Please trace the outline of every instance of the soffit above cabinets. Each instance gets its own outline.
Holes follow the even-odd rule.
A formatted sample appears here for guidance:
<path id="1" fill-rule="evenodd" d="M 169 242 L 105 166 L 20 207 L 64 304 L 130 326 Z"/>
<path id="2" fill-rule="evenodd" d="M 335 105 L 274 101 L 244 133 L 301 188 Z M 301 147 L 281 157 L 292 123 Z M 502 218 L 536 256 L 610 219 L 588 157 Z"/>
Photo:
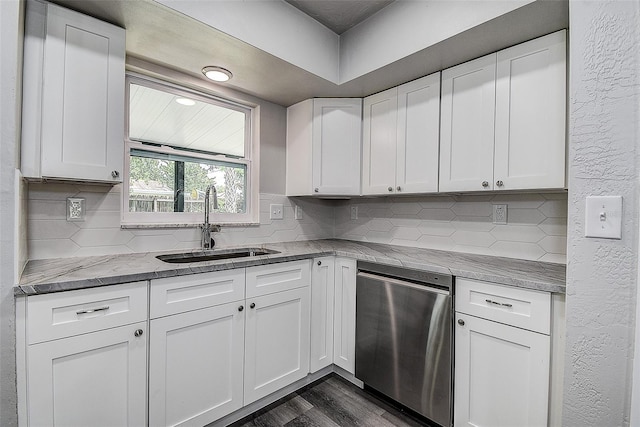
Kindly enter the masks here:
<path id="1" fill-rule="evenodd" d="M 447 17 L 446 4 L 456 5 L 458 13 L 463 11 L 460 1 L 415 2 L 403 0 L 393 2 L 340 36 L 283 0 L 266 0 L 258 2 L 235 2 L 220 0 L 162 0 L 174 7 L 214 4 L 228 6 L 229 17 L 237 20 L 246 18 L 245 24 L 220 29 L 152 0 L 53 0 L 53 2 L 121 26 L 127 29 L 126 47 L 128 58 L 139 59 L 164 66 L 203 79 L 201 68 L 208 65 L 217 65 L 232 70 L 234 78 L 221 86 L 233 89 L 285 106 L 313 97 L 363 97 L 443 69 L 568 26 L 568 0 L 507 2 L 513 10 L 491 18 L 505 8 L 505 2 L 487 2 L 484 16 L 480 22 L 470 13 L 467 21 L 459 19 L 461 13 L 451 14 L 451 19 L 441 19 L 431 25 L 438 36 L 426 41 L 409 35 L 420 32 L 385 26 L 387 16 L 420 3 L 441 9 L 441 17 Z M 249 7 L 255 16 L 257 7 L 270 7 L 289 16 L 283 38 L 279 39 L 273 13 L 270 22 L 259 22 L 253 27 L 249 16 L 230 13 L 240 7 Z M 395 43 L 383 34 L 398 35 L 403 42 Z M 472 0 L 467 3 L 471 7 L 482 3 Z M 352 51 L 343 51 L 348 44 Z M 286 34 L 301 34 L 297 38 Z M 265 40 L 273 44 L 260 45 Z"/>

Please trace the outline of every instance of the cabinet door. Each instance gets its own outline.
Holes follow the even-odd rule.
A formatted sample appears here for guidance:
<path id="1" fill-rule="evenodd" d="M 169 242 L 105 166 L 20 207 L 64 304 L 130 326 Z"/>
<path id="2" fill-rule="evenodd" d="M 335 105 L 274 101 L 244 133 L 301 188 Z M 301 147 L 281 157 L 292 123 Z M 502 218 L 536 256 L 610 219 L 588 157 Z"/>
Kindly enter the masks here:
<path id="1" fill-rule="evenodd" d="M 251 403 L 296 381 L 305 377 L 309 371 L 309 298 L 309 287 L 305 287 L 247 299 L 245 349 L 244 406 Z"/>
<path id="2" fill-rule="evenodd" d="M 149 426 L 192 425 L 205 425 L 242 407 L 243 397 L 244 301 L 241 301 L 152 320 L 150 328 L 149 385 Z"/>
<path id="3" fill-rule="evenodd" d="M 325 367 L 330 366 L 333 362 L 333 341 L 334 309 L 334 283 L 335 261 L 335 257 L 325 257 L 313 259 L 311 285 L 311 318 L 310 337 L 311 341 L 310 346 L 310 372 L 315 372 Z"/>
<path id="4" fill-rule="evenodd" d="M 335 266 L 335 312 L 334 335 L 334 364 L 344 369 L 350 373 L 355 375 L 355 329 L 356 319 L 355 315 L 356 305 L 356 281 L 357 265 L 355 260 L 343 258 L 337 258 Z"/>
<path id="5" fill-rule="evenodd" d="M 398 87 L 397 149 L 396 160 L 396 186 L 395 191 L 399 193 L 425 193 L 438 191 L 439 136 L 440 116 L 440 73 L 438 72 Z"/>
<path id="6" fill-rule="evenodd" d="M 62 178 L 120 182 L 124 157 L 124 76 L 125 30 L 69 10 L 48 3 L 43 68 L 46 72 L 43 87 L 41 144 L 42 148 L 42 176 Z"/>
<path id="7" fill-rule="evenodd" d="M 146 321 L 135 324 L 28 346 L 28 383 L 29 425 L 37 426 L 145 426 L 146 420 Z M 133 336 L 136 330 L 144 331 L 141 336 Z"/>
<path id="8" fill-rule="evenodd" d="M 498 52 L 497 57 L 495 160 L 494 182 L 502 181 L 502 185 L 497 187 L 511 190 L 520 189 L 565 188 L 566 84 L 566 31 L 564 30 Z"/>
<path id="9" fill-rule="evenodd" d="M 324 195 L 360 195 L 361 134 L 362 100 L 358 98 L 328 98 L 326 99 L 314 99 L 313 116 L 312 147 L 312 172 L 313 194 Z"/>
<path id="10" fill-rule="evenodd" d="M 440 150 L 440 173 L 439 188 L 441 192 L 452 191 L 480 191 L 493 189 L 494 127 L 495 95 L 496 54 L 492 54 L 442 71 L 441 129 Z"/>
<path id="11" fill-rule="evenodd" d="M 395 192 L 395 177 L 397 109 L 397 88 L 393 88 L 365 98 L 363 105 L 363 155 L 362 159 L 363 167 L 363 194 L 389 194 Z"/>
<path id="12" fill-rule="evenodd" d="M 550 337 L 545 335 L 467 315 L 456 313 L 457 322 L 455 330 L 455 426 L 501 426 L 505 427 L 528 426 L 547 426 L 549 375 Z"/>

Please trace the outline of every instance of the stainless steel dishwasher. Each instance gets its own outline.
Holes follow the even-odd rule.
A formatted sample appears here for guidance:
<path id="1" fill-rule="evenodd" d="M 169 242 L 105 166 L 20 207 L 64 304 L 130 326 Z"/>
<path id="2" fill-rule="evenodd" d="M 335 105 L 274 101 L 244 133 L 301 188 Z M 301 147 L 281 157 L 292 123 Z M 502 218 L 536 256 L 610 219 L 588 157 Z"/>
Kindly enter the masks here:
<path id="1" fill-rule="evenodd" d="M 358 262 L 356 293 L 356 331 L 355 376 L 368 386 L 442 426 L 450 427 L 452 419 L 452 298 L 451 294 L 453 280 L 451 276 L 365 262 Z"/>

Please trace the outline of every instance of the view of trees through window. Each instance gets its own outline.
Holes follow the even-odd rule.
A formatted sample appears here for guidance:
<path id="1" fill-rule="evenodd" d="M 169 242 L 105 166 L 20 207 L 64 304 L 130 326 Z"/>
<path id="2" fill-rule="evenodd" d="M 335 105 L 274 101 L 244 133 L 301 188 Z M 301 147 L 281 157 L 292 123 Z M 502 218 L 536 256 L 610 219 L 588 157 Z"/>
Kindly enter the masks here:
<path id="1" fill-rule="evenodd" d="M 218 164 L 195 159 L 188 161 L 182 158 L 176 159 L 161 159 L 132 154 L 130 158 L 129 205 L 129 212 L 204 212 L 204 200 L 206 189 L 211 183 L 215 186 L 218 197 L 218 208 L 214 212 L 235 213 L 242 213 L 246 212 L 245 200 L 246 176 L 244 165 L 224 164 Z M 213 198 L 211 198 L 211 211 L 213 212 Z"/>

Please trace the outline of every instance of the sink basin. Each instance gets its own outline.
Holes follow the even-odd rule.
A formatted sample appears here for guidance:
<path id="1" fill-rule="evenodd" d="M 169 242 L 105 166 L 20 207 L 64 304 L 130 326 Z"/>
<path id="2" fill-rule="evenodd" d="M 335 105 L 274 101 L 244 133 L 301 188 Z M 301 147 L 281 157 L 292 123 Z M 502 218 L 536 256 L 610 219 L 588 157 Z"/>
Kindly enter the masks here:
<path id="1" fill-rule="evenodd" d="M 188 263 L 239 258 L 273 254 L 280 253 L 277 251 L 259 248 L 240 248 L 238 249 L 201 251 L 199 252 L 190 252 L 167 254 L 157 256 L 156 258 L 167 263 Z"/>

